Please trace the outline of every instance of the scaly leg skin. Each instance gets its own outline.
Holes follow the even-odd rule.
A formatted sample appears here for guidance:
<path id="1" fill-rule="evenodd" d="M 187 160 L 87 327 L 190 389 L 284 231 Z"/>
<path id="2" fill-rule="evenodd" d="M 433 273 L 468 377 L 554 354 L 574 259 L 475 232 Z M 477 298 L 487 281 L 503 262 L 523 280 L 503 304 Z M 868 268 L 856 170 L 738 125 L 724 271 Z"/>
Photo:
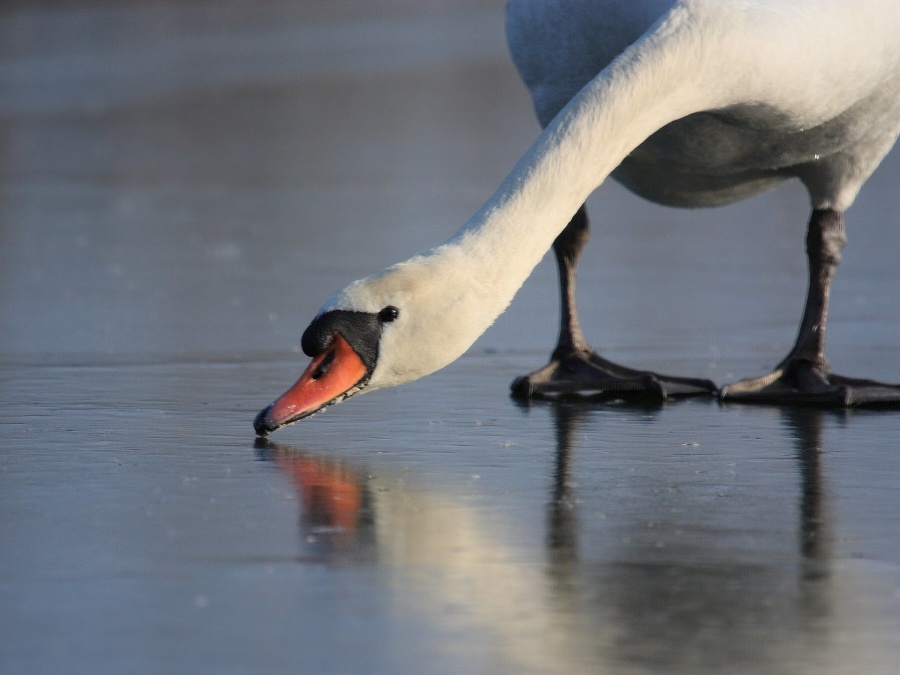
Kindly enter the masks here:
<path id="1" fill-rule="evenodd" d="M 831 373 L 824 355 L 826 322 L 831 284 L 846 241 L 843 213 L 828 209 L 817 209 L 812 212 L 807 235 L 807 252 L 809 263 L 809 286 L 804 313 L 794 347 L 772 373 L 758 378 L 746 379 L 722 388 L 720 398 L 725 401 L 739 401 L 773 403 L 792 403 L 833 407 L 866 406 L 900 406 L 900 385 L 885 384 L 870 380 L 845 377 Z"/>
<path id="2" fill-rule="evenodd" d="M 647 398 L 658 401 L 677 396 L 716 395 L 717 387 L 709 380 L 674 377 L 627 368 L 611 362 L 597 355 L 584 338 L 578 317 L 575 300 L 575 272 L 579 256 L 589 236 L 589 225 L 586 209 L 583 205 L 555 241 L 553 247 L 558 266 L 561 298 L 560 332 L 558 342 L 549 362 L 545 367 L 528 375 L 516 378 L 511 385 L 511 394 L 518 399 L 544 398 L 571 395 L 588 395 L 609 398 Z"/>

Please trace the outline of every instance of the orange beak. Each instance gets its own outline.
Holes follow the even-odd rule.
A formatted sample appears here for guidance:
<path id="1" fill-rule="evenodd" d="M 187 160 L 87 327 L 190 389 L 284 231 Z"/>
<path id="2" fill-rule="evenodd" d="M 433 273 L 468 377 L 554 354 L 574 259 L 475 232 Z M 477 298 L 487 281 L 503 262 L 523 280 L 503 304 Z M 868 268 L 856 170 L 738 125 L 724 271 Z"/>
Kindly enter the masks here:
<path id="1" fill-rule="evenodd" d="M 254 422 L 255 432 L 262 437 L 281 427 L 300 420 L 350 396 L 367 375 L 366 365 L 340 333 L 335 333 L 329 347 L 321 354 L 315 357 L 295 384 L 273 403 L 259 413 Z"/>

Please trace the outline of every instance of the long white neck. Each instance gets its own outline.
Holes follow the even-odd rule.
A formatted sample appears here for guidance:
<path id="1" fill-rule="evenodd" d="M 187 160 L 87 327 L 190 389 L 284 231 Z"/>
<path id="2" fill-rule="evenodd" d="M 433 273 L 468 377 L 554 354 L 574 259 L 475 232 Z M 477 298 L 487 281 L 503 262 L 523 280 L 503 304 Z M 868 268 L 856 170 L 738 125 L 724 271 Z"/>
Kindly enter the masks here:
<path id="1" fill-rule="evenodd" d="M 395 304 L 407 318 L 383 333 L 379 366 L 371 378 L 369 390 L 417 379 L 448 364 L 460 356 L 502 312 L 588 195 L 617 167 L 626 155 L 659 128 L 692 112 L 713 107 L 720 101 L 704 83 L 704 72 L 697 64 L 706 61 L 692 13 L 676 9 L 585 87 L 547 127 L 488 202 L 446 243 L 355 284 L 337 295 L 324 308 L 343 307 L 377 312 L 385 304 Z"/>
<path id="2" fill-rule="evenodd" d="M 711 89 L 699 65 L 704 62 L 703 49 L 693 38 L 698 28 L 690 24 L 694 17 L 675 11 L 592 81 L 555 117 L 492 197 L 447 243 L 465 250 L 472 262 L 471 269 L 483 286 L 491 289 L 492 301 L 499 315 L 578 209 L 590 195 L 635 147 L 664 125 L 690 113 L 728 103 L 725 94 Z"/>

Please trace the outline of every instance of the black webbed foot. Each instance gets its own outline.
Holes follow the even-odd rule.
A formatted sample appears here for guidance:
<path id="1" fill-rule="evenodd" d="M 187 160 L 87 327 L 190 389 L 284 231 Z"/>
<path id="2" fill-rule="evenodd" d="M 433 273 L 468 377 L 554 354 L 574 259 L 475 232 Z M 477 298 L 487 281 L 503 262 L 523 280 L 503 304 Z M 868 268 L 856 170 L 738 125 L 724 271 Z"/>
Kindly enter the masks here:
<path id="1" fill-rule="evenodd" d="M 852 378 L 834 374 L 805 360 L 795 360 L 765 376 L 745 380 L 723 387 L 719 398 L 724 401 L 809 405 L 823 407 L 852 407 L 857 406 L 880 407 L 900 407 L 900 385 L 887 384 L 868 379 Z"/>
<path id="2" fill-rule="evenodd" d="M 517 399 L 552 398 L 576 396 L 606 399 L 628 398 L 661 401 L 674 397 L 713 395 L 717 394 L 717 387 L 710 380 L 676 377 L 624 367 L 604 359 L 589 349 L 585 350 L 557 350 L 546 366 L 528 375 L 516 378 L 511 385 L 511 395 Z"/>

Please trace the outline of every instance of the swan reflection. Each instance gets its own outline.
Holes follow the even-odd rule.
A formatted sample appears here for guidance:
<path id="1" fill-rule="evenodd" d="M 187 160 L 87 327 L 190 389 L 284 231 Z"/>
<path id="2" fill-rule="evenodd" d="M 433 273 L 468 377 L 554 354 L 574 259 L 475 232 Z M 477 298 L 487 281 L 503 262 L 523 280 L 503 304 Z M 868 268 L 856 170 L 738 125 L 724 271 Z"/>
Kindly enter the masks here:
<path id="1" fill-rule="evenodd" d="M 405 474 L 393 477 L 385 466 L 374 476 L 364 467 L 279 444 L 263 443 L 259 453 L 292 482 L 300 497 L 300 545 L 322 560 L 354 560 L 376 565 L 394 608 L 452 631 L 475 630 L 494 659 L 519 672 L 586 672 L 603 663 L 625 663 L 683 673 L 703 669 L 754 667 L 777 673 L 813 658 L 827 672 L 839 672 L 861 655 L 845 645 L 846 637 L 884 620 L 872 608 L 860 604 L 852 592 L 854 570 L 835 562 L 833 517 L 826 477 L 822 428 L 830 413 L 799 409 L 780 412 L 782 428 L 794 446 L 796 493 L 783 495 L 784 508 L 797 513 L 794 529 L 750 522 L 741 502 L 715 501 L 716 515 L 689 490 L 653 504 L 621 504 L 600 528 L 596 524 L 597 486 L 587 494 L 591 476 L 579 476 L 579 453 L 589 454 L 592 407 L 570 402 L 548 404 L 555 427 L 555 453 L 549 465 L 547 491 L 532 497 L 545 507 L 542 536 L 531 539 L 514 534 L 515 515 L 491 508 L 490 494 L 473 500 Z M 648 536 L 647 509 L 658 509 L 658 535 Z M 631 411 L 653 425 L 659 422 L 644 411 Z M 758 538 L 746 545 L 730 546 L 743 537 Z"/>

